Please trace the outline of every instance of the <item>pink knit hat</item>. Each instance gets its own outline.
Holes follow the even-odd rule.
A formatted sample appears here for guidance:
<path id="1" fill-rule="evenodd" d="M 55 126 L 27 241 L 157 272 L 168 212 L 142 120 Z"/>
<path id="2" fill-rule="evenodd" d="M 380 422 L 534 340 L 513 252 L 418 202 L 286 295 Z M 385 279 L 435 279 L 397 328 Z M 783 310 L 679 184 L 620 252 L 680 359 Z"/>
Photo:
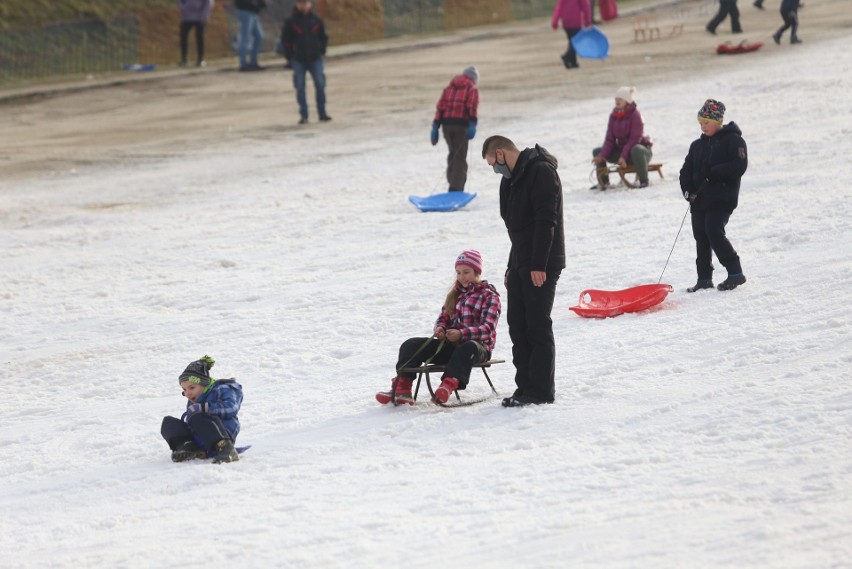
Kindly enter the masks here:
<path id="1" fill-rule="evenodd" d="M 482 274 L 482 258 L 480 252 L 476 250 L 469 249 L 462 252 L 457 258 L 455 264 L 456 267 L 461 266 L 467 266 L 474 270 L 475 273 Z"/>

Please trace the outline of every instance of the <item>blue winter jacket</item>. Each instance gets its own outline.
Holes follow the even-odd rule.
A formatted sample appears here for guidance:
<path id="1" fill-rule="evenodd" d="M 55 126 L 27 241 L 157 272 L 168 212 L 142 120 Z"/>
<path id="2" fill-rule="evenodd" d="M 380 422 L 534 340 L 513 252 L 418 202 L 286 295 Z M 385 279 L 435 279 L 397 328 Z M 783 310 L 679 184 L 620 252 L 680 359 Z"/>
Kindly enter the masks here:
<path id="1" fill-rule="evenodd" d="M 210 387 L 196 402 L 201 405 L 201 411 L 210 415 L 218 417 L 235 442 L 240 430 L 240 424 L 237 416 L 243 399 L 242 386 L 233 379 L 216 380 Z M 192 406 L 192 401 L 187 401 L 187 407 Z"/>

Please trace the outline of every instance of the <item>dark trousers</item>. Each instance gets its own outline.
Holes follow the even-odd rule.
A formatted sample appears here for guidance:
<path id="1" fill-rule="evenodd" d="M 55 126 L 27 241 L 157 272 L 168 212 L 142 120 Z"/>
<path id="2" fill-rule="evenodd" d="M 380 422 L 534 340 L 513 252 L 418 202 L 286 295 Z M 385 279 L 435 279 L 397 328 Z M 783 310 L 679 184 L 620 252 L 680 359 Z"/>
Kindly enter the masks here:
<path id="1" fill-rule="evenodd" d="M 577 67 L 578 65 L 576 53 L 570 40 L 580 31 L 580 28 L 564 28 L 568 39 L 568 47 L 562 58 L 566 67 Z"/>
<path id="2" fill-rule="evenodd" d="M 407 340 L 400 346 L 398 361 L 396 365 L 397 370 L 404 367 L 417 367 L 434 355 L 430 363 L 447 366 L 442 378 L 451 377 L 459 382 L 459 390 L 465 389 L 469 381 L 470 373 L 473 365 L 487 361 L 490 357 L 490 353 L 477 341 L 468 341 L 458 346 L 445 342 L 436 356 L 440 341 L 436 339 L 431 339 L 426 347 L 417 353 L 420 348 L 429 339 L 424 337 L 415 337 Z M 399 373 L 400 378 L 416 379 L 416 373 Z"/>
<path id="3" fill-rule="evenodd" d="M 445 124 L 442 129 L 444 138 L 448 146 L 447 168 L 446 175 L 450 191 L 462 191 L 466 183 L 468 168 L 467 160 L 468 148 L 467 126 L 452 124 Z"/>
<path id="4" fill-rule="evenodd" d="M 187 62 L 188 43 L 188 37 L 191 29 L 195 27 L 195 33 L 197 56 L 197 63 L 203 62 L 204 56 L 204 38 L 205 22 L 180 22 L 180 40 L 181 62 L 183 63 Z"/>
<path id="5" fill-rule="evenodd" d="M 507 319 L 510 337 L 512 341 L 513 363 L 516 369 L 516 386 L 515 397 L 523 395 L 540 401 L 551 402 L 555 399 L 555 343 L 552 327 L 551 313 L 555 297 L 556 287 L 561 271 L 548 272 L 546 282 L 540 287 L 533 286 L 529 270 L 510 269 L 507 274 L 507 296 L 508 300 Z"/>
<path id="6" fill-rule="evenodd" d="M 185 422 L 180 419 L 170 416 L 164 417 L 161 427 L 161 434 L 168 444 L 171 450 L 174 450 L 183 443 L 191 440 L 209 452 L 214 450 L 218 442 L 224 439 L 232 440 L 231 436 L 218 417 L 212 416 L 206 413 L 195 413 Z"/>
<path id="7" fill-rule="evenodd" d="M 719 10 L 715 17 L 707 24 L 707 29 L 715 32 L 716 29 L 725 18 L 730 14 L 732 30 L 733 33 L 741 33 L 742 29 L 740 25 L 739 14 L 737 6 L 737 0 L 720 0 L 720 5 Z"/>
<path id="8" fill-rule="evenodd" d="M 797 33 L 798 23 L 797 12 L 790 12 L 786 14 L 781 14 L 785 24 L 775 33 L 776 37 L 780 38 L 787 29 L 791 28 L 791 41 L 797 40 Z"/>
<path id="9" fill-rule="evenodd" d="M 691 216 L 693 235 L 696 242 L 696 266 L 699 280 L 711 280 L 714 268 L 712 264 L 712 253 L 715 253 L 719 261 L 727 270 L 729 275 L 742 273 L 739 256 L 726 236 L 725 227 L 729 220 L 731 213 L 716 211 L 697 212 L 693 211 Z"/>

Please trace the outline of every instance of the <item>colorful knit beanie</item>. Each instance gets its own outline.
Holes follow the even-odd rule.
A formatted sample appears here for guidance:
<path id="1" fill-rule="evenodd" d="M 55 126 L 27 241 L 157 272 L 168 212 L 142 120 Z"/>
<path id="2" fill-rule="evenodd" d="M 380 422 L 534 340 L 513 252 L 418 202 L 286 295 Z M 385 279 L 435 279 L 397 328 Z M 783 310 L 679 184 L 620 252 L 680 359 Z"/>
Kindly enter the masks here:
<path id="1" fill-rule="evenodd" d="M 698 112 L 698 118 L 714 122 L 718 124 L 722 124 L 724 115 L 726 108 L 722 102 L 708 98 Z"/>
<path id="2" fill-rule="evenodd" d="M 456 258 L 455 267 L 464 266 L 470 267 L 477 274 L 482 274 L 482 258 L 480 252 L 476 250 L 465 250 Z"/>
<path id="3" fill-rule="evenodd" d="M 210 376 L 209 371 L 216 362 L 212 357 L 206 355 L 199 359 L 190 363 L 179 377 L 179 382 L 186 381 L 207 387 L 216 380 Z"/>

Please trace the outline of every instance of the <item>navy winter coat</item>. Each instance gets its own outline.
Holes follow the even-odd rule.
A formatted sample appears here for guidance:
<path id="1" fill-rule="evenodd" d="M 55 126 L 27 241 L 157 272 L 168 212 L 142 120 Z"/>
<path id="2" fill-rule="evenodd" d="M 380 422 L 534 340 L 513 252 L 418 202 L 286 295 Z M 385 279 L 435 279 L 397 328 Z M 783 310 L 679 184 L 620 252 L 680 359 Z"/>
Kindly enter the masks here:
<path id="1" fill-rule="evenodd" d="M 800 2 L 799 0 L 782 0 L 780 7 L 780 11 L 783 16 L 792 12 L 797 12 Z"/>
<path id="2" fill-rule="evenodd" d="M 730 213 L 737 207 L 741 178 L 748 166 L 747 148 L 740 129 L 734 122 L 730 122 L 710 138 L 703 134 L 691 144 L 680 173 L 680 183 L 682 191 L 698 195 L 691 207 L 692 211 L 722 211 Z"/>
<path id="3" fill-rule="evenodd" d="M 216 380 L 208 390 L 201 395 L 195 403 L 201 404 L 201 411 L 219 418 L 224 426 L 235 441 L 240 429 L 240 424 L 237 416 L 243 399 L 242 386 L 233 379 Z M 187 407 L 192 406 L 192 401 L 187 401 Z"/>
<path id="4" fill-rule="evenodd" d="M 565 268 L 565 256 L 562 188 L 560 179 L 556 171 L 557 159 L 537 144 L 534 148 L 526 148 L 520 154 L 513 170 L 511 178 L 502 180 L 500 188 L 500 212 L 507 228 L 511 242 L 509 268 L 536 271 L 555 271 Z"/>

